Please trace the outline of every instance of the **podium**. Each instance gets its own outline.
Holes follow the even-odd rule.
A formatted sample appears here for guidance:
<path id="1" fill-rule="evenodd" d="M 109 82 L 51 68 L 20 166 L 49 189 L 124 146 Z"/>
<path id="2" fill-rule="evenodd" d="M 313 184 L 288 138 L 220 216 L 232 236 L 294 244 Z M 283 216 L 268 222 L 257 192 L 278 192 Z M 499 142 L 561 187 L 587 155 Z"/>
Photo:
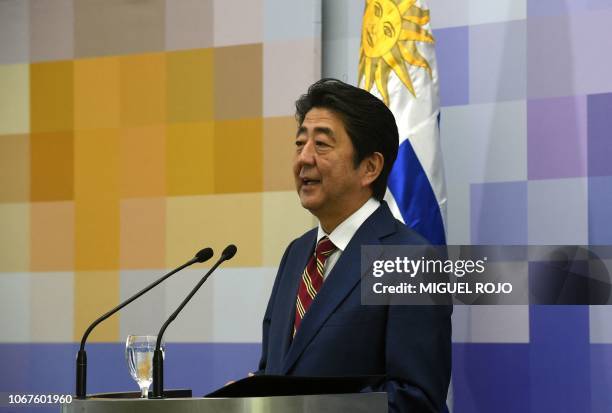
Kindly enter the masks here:
<path id="1" fill-rule="evenodd" d="M 213 398 L 170 398 L 158 400 L 120 397 L 112 398 L 107 395 L 92 396 L 84 400 L 75 399 L 69 404 L 62 405 L 61 409 L 62 413 L 187 413 L 337 413 L 387 413 L 387 394 L 383 392 L 369 392 L 371 393 L 331 394 L 284 396 L 249 397 Z"/>

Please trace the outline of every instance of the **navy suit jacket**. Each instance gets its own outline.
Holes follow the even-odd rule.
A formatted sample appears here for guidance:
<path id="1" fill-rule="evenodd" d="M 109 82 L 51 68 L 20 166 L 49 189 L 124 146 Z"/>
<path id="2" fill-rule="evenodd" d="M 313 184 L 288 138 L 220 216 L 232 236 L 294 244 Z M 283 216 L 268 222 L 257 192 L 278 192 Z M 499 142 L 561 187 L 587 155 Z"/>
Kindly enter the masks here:
<path id="1" fill-rule="evenodd" d="M 361 245 L 384 245 L 427 244 L 423 238 L 393 217 L 384 201 L 357 231 L 333 268 L 303 319 L 295 338 L 291 338 L 295 314 L 295 303 L 301 275 L 315 246 L 317 230 L 313 229 L 291 243 L 285 252 L 280 264 L 263 322 L 262 356 L 257 374 L 318 376 L 386 375 L 386 381 L 380 387 L 371 390 L 388 392 L 390 412 L 440 412 L 443 408 L 450 380 L 451 364 L 451 306 L 361 306 Z"/>

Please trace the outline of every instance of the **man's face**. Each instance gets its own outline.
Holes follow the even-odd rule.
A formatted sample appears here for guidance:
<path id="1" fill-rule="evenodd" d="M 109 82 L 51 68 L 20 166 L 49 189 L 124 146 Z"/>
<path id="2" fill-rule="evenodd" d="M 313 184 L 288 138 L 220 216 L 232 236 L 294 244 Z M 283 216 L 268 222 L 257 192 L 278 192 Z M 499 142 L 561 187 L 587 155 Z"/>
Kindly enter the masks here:
<path id="1" fill-rule="evenodd" d="M 294 177 L 298 194 L 303 207 L 309 210 L 323 222 L 326 218 L 337 225 L 337 219 L 343 220 L 360 207 L 370 195 L 369 182 L 364 182 L 364 168 L 362 164 L 355 169 L 354 162 L 355 151 L 351 140 L 347 133 L 340 117 L 333 112 L 323 108 L 313 108 L 306 115 L 302 125 L 298 128 L 293 166 Z"/>

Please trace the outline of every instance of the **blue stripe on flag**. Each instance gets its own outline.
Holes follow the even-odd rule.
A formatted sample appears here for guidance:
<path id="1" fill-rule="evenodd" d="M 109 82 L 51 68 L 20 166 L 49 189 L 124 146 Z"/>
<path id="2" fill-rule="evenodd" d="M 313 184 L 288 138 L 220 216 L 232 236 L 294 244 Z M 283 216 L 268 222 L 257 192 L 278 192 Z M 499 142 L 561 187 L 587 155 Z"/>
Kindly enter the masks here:
<path id="1" fill-rule="evenodd" d="M 419 233 L 434 245 L 442 245 L 446 243 L 443 221 L 438 203 L 428 178 L 419 161 L 408 139 L 405 139 L 399 147 L 398 155 L 389 177 L 388 186 L 398 206 L 406 225 Z"/>

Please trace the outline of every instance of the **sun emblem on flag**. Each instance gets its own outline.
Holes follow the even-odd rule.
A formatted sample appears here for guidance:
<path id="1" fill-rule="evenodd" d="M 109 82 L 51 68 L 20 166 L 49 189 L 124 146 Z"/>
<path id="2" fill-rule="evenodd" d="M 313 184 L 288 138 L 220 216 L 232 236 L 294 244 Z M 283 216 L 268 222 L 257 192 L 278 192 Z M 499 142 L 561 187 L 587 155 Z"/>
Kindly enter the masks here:
<path id="1" fill-rule="evenodd" d="M 429 10 L 422 9 L 415 4 L 417 0 L 367 0 L 363 20 L 358 74 L 359 84 L 364 79 L 363 87 L 369 91 L 374 82 L 385 103 L 389 105 L 389 95 L 387 87 L 387 82 L 391 69 L 415 98 L 416 94 L 408 67 L 413 66 L 422 68 L 432 75 L 431 69 L 428 62 L 419 52 L 416 46 L 416 42 L 435 43 L 431 32 L 423 27 L 429 23 Z"/>

